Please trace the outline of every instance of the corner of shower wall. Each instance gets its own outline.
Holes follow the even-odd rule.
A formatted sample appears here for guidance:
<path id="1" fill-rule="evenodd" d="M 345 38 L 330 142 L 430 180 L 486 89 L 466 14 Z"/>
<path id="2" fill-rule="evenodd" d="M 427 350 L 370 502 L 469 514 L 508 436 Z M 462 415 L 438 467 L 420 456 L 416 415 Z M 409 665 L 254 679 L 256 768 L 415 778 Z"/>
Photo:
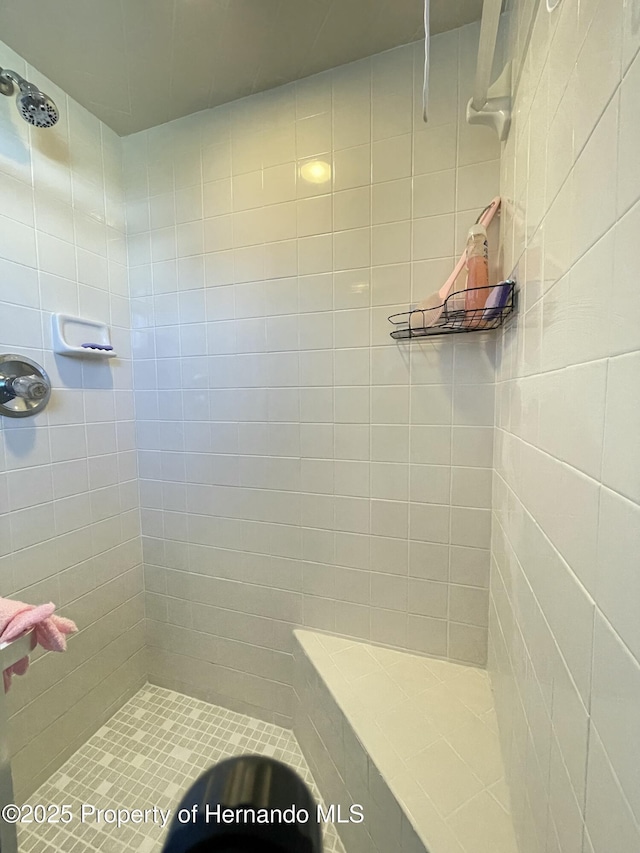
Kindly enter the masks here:
<path id="1" fill-rule="evenodd" d="M 7 47 L 0 43 L 0 63 L 32 80 L 52 96 L 60 110 L 60 121 L 53 129 L 33 130 L 19 118 L 12 98 L 0 98 L 0 196 L 2 200 L 0 258 L 0 349 L 29 356 L 45 367 L 52 381 L 53 394 L 46 412 L 33 418 L 0 423 L 0 594 L 29 602 L 55 601 L 60 613 L 75 620 L 80 628 L 64 655 L 34 653 L 27 677 L 14 679 L 9 699 L 13 775 L 20 802 L 92 734 L 145 681 L 141 555 L 132 385 L 129 305 L 120 138 Z M 50 329 L 53 312 L 94 317 L 110 324 L 119 358 L 108 365 L 67 359 L 53 354 Z"/>

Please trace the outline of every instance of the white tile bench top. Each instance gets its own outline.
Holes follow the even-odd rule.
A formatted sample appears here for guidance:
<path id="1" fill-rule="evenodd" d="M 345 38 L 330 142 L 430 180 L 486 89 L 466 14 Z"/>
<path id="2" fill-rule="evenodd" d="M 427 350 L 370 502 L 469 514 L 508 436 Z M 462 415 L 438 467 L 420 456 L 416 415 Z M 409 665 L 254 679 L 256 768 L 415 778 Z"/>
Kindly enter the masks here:
<path id="1" fill-rule="evenodd" d="M 304 652 L 314 666 L 424 844 L 429 853 L 517 853 L 510 815 L 492 694 L 487 672 L 476 668 L 414 655 L 326 634 L 297 629 L 295 635 Z"/>

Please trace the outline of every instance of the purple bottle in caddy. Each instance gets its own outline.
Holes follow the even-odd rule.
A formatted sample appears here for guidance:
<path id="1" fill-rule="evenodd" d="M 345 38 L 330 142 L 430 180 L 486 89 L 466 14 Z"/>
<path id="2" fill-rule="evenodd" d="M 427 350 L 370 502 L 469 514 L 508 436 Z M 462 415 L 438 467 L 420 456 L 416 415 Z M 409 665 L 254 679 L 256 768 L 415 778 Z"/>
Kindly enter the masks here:
<path id="1" fill-rule="evenodd" d="M 510 280 L 494 285 L 485 304 L 483 315 L 483 321 L 494 319 L 499 316 L 505 307 L 514 282 Z"/>

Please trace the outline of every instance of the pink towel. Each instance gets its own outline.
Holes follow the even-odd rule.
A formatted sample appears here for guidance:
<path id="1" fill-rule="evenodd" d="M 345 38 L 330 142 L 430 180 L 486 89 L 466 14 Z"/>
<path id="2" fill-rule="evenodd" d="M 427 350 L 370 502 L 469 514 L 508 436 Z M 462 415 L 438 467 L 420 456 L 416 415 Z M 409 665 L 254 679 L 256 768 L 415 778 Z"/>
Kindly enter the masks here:
<path id="1" fill-rule="evenodd" d="M 33 628 L 34 634 L 32 649 L 37 643 L 47 650 L 61 652 L 66 650 L 66 635 L 78 631 L 74 621 L 54 615 L 55 605 L 51 603 L 36 606 L 0 597 L 0 643 L 5 643 L 16 639 Z M 27 671 L 30 659 L 26 656 L 3 672 L 4 689 L 6 693 L 10 689 L 12 674 L 22 675 Z"/>

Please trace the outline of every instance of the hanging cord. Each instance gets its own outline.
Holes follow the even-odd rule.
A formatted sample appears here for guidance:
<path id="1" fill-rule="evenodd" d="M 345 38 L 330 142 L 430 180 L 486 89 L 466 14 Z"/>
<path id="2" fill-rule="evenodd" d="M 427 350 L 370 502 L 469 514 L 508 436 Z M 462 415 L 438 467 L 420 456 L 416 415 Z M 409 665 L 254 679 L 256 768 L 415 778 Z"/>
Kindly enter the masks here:
<path id="1" fill-rule="evenodd" d="M 425 0 L 424 13 L 425 43 L 425 56 L 424 73 L 423 96 L 423 120 L 428 123 L 429 89 L 430 59 L 430 0 Z"/>

